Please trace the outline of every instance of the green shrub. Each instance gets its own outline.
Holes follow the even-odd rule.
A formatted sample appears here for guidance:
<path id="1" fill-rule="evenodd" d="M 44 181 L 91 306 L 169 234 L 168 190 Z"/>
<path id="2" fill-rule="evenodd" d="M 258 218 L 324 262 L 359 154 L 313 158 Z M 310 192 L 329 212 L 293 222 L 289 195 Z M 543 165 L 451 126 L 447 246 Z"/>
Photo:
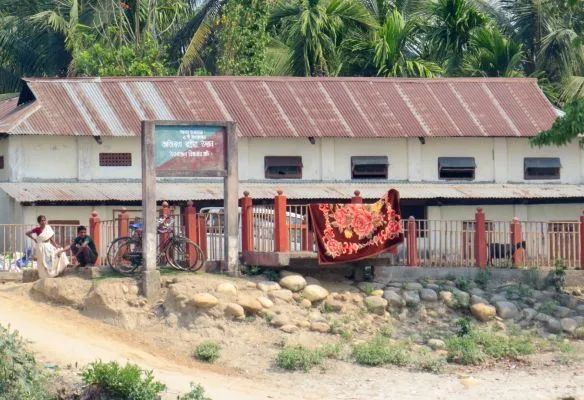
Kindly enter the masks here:
<path id="1" fill-rule="evenodd" d="M 51 398 L 47 389 L 47 377 L 41 367 L 37 364 L 34 356 L 27 348 L 25 342 L 16 331 L 11 331 L 0 324 L 0 400 L 12 400 L 16 399 L 37 400 L 43 400 Z"/>
<path id="2" fill-rule="evenodd" d="M 340 352 L 341 354 L 342 347 L 339 343 L 336 343 L 332 344 L 326 344 L 322 346 L 317 350 L 320 353 L 321 357 L 334 359 L 339 358 Z"/>
<path id="3" fill-rule="evenodd" d="M 559 306 L 559 305 L 556 301 L 550 300 L 551 301 L 547 301 L 541 305 L 538 309 L 539 312 L 544 314 L 551 315 L 556 311 Z"/>
<path id="4" fill-rule="evenodd" d="M 466 365 L 474 365 L 482 363 L 487 358 L 471 335 L 467 335 L 465 336 L 459 336 L 450 338 L 446 343 L 446 347 L 448 352 L 447 359 L 450 362 Z"/>
<path id="5" fill-rule="evenodd" d="M 196 385 L 192 383 L 191 384 L 191 390 L 187 393 L 179 397 L 178 400 L 212 400 L 211 398 L 207 397 L 206 398 L 205 391 L 202 386 L 198 384 Z"/>
<path id="6" fill-rule="evenodd" d="M 195 350 L 194 354 L 195 358 L 201 361 L 209 363 L 213 363 L 219 358 L 221 349 L 219 344 L 215 342 L 211 341 L 205 341 L 198 345 Z"/>
<path id="7" fill-rule="evenodd" d="M 409 356 L 407 351 L 403 345 L 396 344 L 392 344 L 385 338 L 381 337 L 377 337 L 370 341 L 362 344 L 355 345 L 353 349 L 353 356 L 358 364 L 372 366 L 377 366 L 386 364 L 390 364 L 400 366 L 404 366 L 408 364 L 409 360 Z"/>
<path id="8" fill-rule="evenodd" d="M 165 385 L 155 380 L 152 371 L 144 371 L 138 365 L 128 363 L 123 368 L 116 362 L 103 363 L 99 361 L 91 364 L 82 371 L 81 375 L 83 382 L 96 388 L 109 400 L 155 400 L 159 399 L 159 394 L 166 389 Z"/>
<path id="9" fill-rule="evenodd" d="M 381 327 L 379 331 L 379 333 L 380 335 L 388 338 L 392 337 L 393 333 L 393 327 L 390 325 L 386 325 L 382 327 Z"/>
<path id="10" fill-rule="evenodd" d="M 470 288 L 470 281 L 466 278 L 462 276 L 460 276 L 456 279 L 455 284 L 455 286 L 460 290 L 464 291 L 468 291 Z"/>
<path id="11" fill-rule="evenodd" d="M 437 374 L 442 372 L 446 364 L 446 360 L 443 358 L 434 356 L 428 352 L 423 352 L 417 356 L 414 362 L 415 368 L 418 370 Z"/>
<path id="12" fill-rule="evenodd" d="M 485 269 L 480 271 L 476 273 L 475 278 L 475 282 L 480 288 L 484 290 L 487 289 L 488 284 L 490 281 L 492 277 L 491 271 L 489 269 Z"/>
<path id="13" fill-rule="evenodd" d="M 279 352 L 276 359 L 276 365 L 282 369 L 291 370 L 302 370 L 306 372 L 310 370 L 313 367 L 322 363 L 322 354 L 317 350 L 312 350 L 299 346 L 289 346 L 291 347 L 286 347 Z"/>
<path id="14" fill-rule="evenodd" d="M 462 317 L 464 318 L 461 318 L 456 321 L 457 331 L 457 336 L 460 337 L 466 336 L 471 334 L 473 330 L 473 325 L 471 320 L 467 317 Z"/>

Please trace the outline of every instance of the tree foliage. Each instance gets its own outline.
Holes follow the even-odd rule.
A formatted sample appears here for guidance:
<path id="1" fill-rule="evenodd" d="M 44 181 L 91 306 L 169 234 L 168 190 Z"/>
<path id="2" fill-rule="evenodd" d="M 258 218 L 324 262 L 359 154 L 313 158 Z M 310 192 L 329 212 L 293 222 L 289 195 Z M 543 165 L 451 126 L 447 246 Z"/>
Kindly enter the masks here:
<path id="1" fill-rule="evenodd" d="M 562 146 L 572 142 L 573 140 L 577 140 L 582 148 L 584 145 L 584 99 L 578 99 L 568 104 L 565 108 L 565 115 L 557 119 L 553 125 L 549 130 L 542 132 L 537 136 L 531 139 L 532 145 L 538 146 L 551 145 Z"/>

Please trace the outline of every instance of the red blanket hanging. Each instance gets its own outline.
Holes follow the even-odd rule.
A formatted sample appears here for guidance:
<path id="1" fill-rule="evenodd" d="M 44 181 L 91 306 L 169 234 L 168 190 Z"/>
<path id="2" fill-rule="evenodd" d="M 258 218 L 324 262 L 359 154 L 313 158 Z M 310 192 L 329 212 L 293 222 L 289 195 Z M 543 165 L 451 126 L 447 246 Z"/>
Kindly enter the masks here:
<path id="1" fill-rule="evenodd" d="M 312 227 L 316 237 L 320 264 L 328 264 L 349 262 L 372 257 L 381 253 L 395 250 L 398 245 L 403 242 L 403 234 L 400 221 L 399 193 L 393 189 L 375 203 L 371 204 L 313 204 L 309 205 Z"/>

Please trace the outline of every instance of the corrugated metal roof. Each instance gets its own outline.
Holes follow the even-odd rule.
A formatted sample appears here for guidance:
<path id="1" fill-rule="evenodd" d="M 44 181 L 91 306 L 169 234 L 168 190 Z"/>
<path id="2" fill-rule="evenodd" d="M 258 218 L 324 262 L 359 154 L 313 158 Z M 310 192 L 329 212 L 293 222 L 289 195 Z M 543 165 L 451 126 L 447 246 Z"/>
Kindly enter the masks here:
<path id="1" fill-rule="evenodd" d="M 240 187 L 240 196 L 245 191 L 249 191 L 252 197 L 258 199 L 268 199 L 273 197 L 278 189 L 282 189 L 289 199 L 348 199 L 354 195 L 355 190 L 359 190 L 365 199 L 378 199 L 390 188 L 396 188 L 404 199 L 521 199 L 578 198 L 584 198 L 584 185 L 548 184 L 439 184 L 379 183 L 317 182 L 276 182 L 241 182 Z M 139 201 L 141 197 L 141 184 L 137 182 L 63 183 L 27 182 L 25 183 L 0 183 L 0 189 L 19 202 L 35 202 L 44 201 L 65 202 L 88 201 Z M 195 200 L 215 200 L 223 198 L 223 184 L 218 181 L 201 181 L 203 182 L 177 183 L 163 182 L 157 184 L 157 198 L 172 201 Z"/>
<path id="2" fill-rule="evenodd" d="M 18 100 L 18 96 L 13 98 L 6 99 L 0 101 L 0 120 L 1 120 L 8 114 L 16 108 Z"/>
<path id="3" fill-rule="evenodd" d="M 551 126 L 557 115 L 533 79 L 485 78 L 406 79 L 394 78 L 303 78 L 281 77 L 167 77 L 163 78 L 103 78 L 55 79 L 37 78 L 24 80 L 37 100 L 21 106 L 30 111 L 18 113 L 18 118 L 0 118 L 0 132 L 13 134 L 121 136 L 136 136 L 140 134 L 140 121 L 145 119 L 172 120 L 231 120 L 236 122 L 238 134 L 243 137 L 397 137 L 515 136 L 530 137 Z"/>

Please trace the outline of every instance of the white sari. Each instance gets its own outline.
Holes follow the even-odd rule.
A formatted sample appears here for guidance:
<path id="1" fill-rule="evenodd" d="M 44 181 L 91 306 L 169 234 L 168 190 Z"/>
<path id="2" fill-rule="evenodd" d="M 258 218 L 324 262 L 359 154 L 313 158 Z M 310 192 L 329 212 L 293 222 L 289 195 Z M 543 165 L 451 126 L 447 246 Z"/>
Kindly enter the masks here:
<path id="1" fill-rule="evenodd" d="M 48 225 L 46 225 L 40 235 L 36 237 L 35 256 L 36 256 L 39 278 L 55 277 L 62 273 L 69 263 L 69 260 L 64 252 L 59 256 L 55 255 L 58 250 L 50 241 L 50 240 L 55 234 L 52 228 Z"/>

